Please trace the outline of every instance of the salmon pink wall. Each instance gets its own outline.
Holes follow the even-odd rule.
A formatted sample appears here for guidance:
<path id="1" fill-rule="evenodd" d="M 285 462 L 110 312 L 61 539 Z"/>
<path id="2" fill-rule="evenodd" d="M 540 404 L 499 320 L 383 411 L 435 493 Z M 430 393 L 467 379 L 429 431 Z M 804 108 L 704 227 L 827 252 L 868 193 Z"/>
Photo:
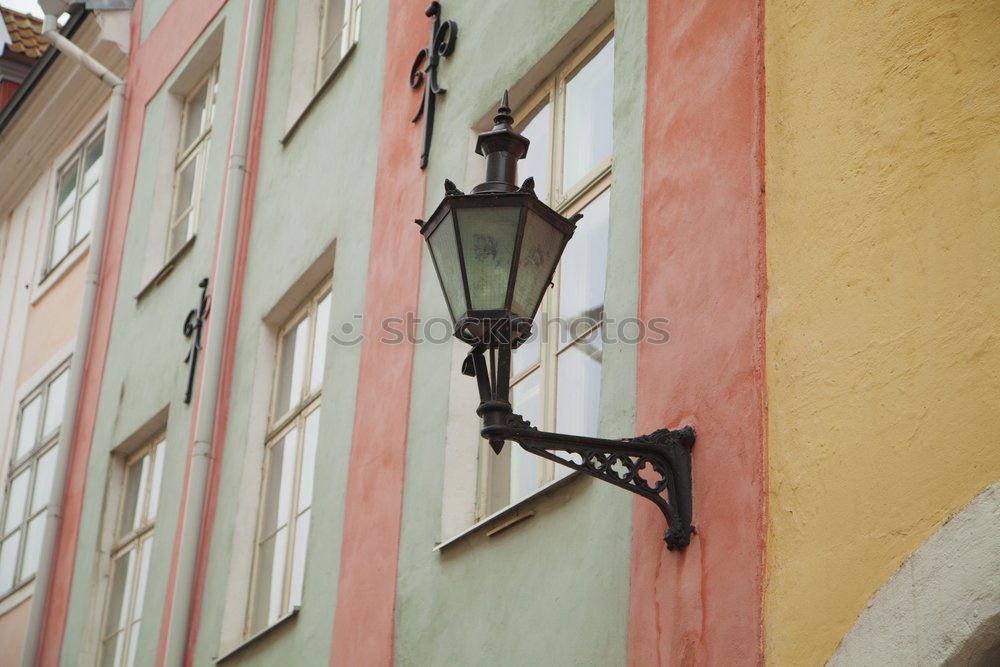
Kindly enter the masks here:
<path id="1" fill-rule="evenodd" d="M 641 343 L 638 353 L 637 430 L 644 433 L 664 426 L 693 425 L 698 432 L 693 461 L 694 522 L 698 532 L 685 552 L 667 552 L 660 537 L 664 521 L 654 506 L 641 499 L 634 503 L 628 649 L 629 665 L 747 665 L 761 662 L 761 604 L 765 526 L 763 328 L 765 278 L 763 261 L 762 10 L 758 0 L 703 1 L 651 0 L 648 5 L 646 96 L 640 275 L 640 317 L 669 317 L 672 336 L 667 344 Z"/>
<path id="2" fill-rule="evenodd" d="M 380 323 L 386 318 L 417 312 L 422 240 L 412 221 L 424 212 L 426 173 L 418 168 L 422 132 L 400 109 L 414 108 L 418 93 L 397 83 L 407 80 L 414 53 L 424 47 L 426 33 L 411 26 L 426 24 L 424 0 L 390 0 L 376 191 L 367 278 L 362 343 L 353 434 L 347 484 L 338 589 L 330 665 L 388 665 L 392 664 L 395 593 L 402 506 L 403 476 L 410 398 L 411 375 L 414 351 L 412 341 L 394 345 L 379 340 Z"/>

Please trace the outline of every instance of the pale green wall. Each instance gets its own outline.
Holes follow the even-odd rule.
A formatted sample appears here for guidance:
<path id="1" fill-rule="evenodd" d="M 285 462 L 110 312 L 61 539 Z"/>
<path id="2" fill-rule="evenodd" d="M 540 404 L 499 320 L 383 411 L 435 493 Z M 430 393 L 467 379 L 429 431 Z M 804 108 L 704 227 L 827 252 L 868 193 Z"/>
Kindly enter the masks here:
<path id="1" fill-rule="evenodd" d="M 233 542 L 234 518 L 245 456 L 259 456 L 263 443 L 249 441 L 247 430 L 262 319 L 329 244 L 336 241 L 331 323 L 352 322 L 354 313 L 362 313 L 374 194 L 387 14 L 385 2 L 365 3 L 360 40 L 344 65 L 308 111 L 286 143 L 280 143 L 286 127 L 286 113 L 296 21 L 296 3 L 279 1 L 275 8 L 264 125 L 233 378 L 227 434 L 204 598 L 204 609 L 194 664 L 207 664 L 218 649 L 230 562 L 252 558 L 251 545 Z M 337 590 L 344 493 L 354 414 L 360 345 L 349 347 L 327 345 L 326 367 L 303 605 L 298 617 L 246 647 L 225 664 L 256 665 L 326 665 L 332 638 L 332 622 Z"/>
<path id="2" fill-rule="evenodd" d="M 536 516 L 491 538 L 480 531 L 439 552 L 431 551 L 440 537 L 445 433 L 448 416 L 448 388 L 453 380 L 475 392 L 475 383 L 451 367 L 451 345 L 417 345 L 414 366 L 395 618 L 395 663 L 402 666 L 445 665 L 620 665 L 625 663 L 629 582 L 632 495 L 588 478 L 579 478 L 548 496 L 531 502 Z M 449 90 L 439 102 L 428 175 L 427 214 L 443 196 L 443 178 L 462 182 L 468 162 L 470 129 L 495 106 L 501 91 L 523 78 L 595 4 L 591 2 L 541 3 L 525 0 L 503 3 L 447 3 L 444 17 L 458 22 L 460 38 L 456 50 L 441 68 L 441 84 Z M 614 169 L 606 301 L 607 317 L 619 319 L 636 315 L 643 96 L 645 68 L 645 2 L 628 0 L 616 4 Z M 602 381 L 601 434 L 617 437 L 634 433 L 635 346 L 606 345 Z M 421 317 L 448 316 L 432 266 L 425 254 L 421 282 Z M 594 10 L 610 17 L 610 2 Z M 507 34 L 517 39 L 492 37 Z"/>
<path id="3" fill-rule="evenodd" d="M 96 629 L 89 617 L 101 614 L 100 601 L 95 599 L 92 588 L 97 579 L 99 533 L 104 519 L 104 501 L 112 452 L 169 404 L 165 461 L 159 509 L 136 664 L 151 664 L 155 653 L 184 472 L 191 411 L 182 401 L 189 368 L 183 363 L 189 344 L 180 331 L 187 311 L 197 305 L 200 292 L 196 283 L 210 272 L 225 162 L 225 148 L 230 130 L 231 113 L 217 112 L 203 193 L 198 235 L 190 251 L 179 259 L 173 272 L 139 301 L 135 298 L 143 284 L 147 236 L 163 229 L 152 229 L 148 219 L 155 186 L 161 133 L 171 84 L 219 22 L 225 21 L 221 58 L 217 107 L 220 111 L 232 108 L 242 20 L 242 3 L 232 2 L 221 11 L 147 107 L 109 346 L 90 454 L 71 593 L 61 661 L 68 666 L 77 664 L 85 633 Z"/>

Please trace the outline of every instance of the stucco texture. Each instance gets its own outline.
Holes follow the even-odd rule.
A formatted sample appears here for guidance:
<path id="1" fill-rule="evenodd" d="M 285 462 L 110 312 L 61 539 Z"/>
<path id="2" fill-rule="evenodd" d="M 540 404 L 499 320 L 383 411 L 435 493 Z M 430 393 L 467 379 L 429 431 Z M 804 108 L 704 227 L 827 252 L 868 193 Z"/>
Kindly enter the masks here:
<path id="1" fill-rule="evenodd" d="M 766 3 L 766 247 L 768 272 L 767 361 L 770 534 L 765 612 L 766 659 L 771 664 L 820 664 L 828 658 L 868 601 L 899 565 L 952 514 L 1000 476 L 1000 454 L 995 435 L 1000 425 L 1000 347 L 996 328 L 1000 322 L 1000 187 L 996 167 L 1000 160 L 1000 8 L 995 1 L 806 3 L 781 0 Z"/>

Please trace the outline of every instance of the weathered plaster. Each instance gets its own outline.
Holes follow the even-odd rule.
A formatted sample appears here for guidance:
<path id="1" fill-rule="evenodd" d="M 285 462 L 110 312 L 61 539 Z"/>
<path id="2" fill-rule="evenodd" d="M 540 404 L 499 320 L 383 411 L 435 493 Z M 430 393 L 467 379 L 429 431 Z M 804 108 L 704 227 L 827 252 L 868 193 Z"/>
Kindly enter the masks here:
<path id="1" fill-rule="evenodd" d="M 766 7 L 768 316 L 767 349 L 770 523 L 766 602 L 767 660 L 776 664 L 816 664 L 828 658 L 874 592 L 948 517 L 1000 476 L 1000 410 L 1000 225 L 1000 186 L 996 166 L 1000 161 L 1000 8 L 994 0 L 925 2 L 809 3 L 773 0 Z"/>
<path id="2" fill-rule="evenodd" d="M 958 512 L 913 553 L 872 598 L 827 663 L 833 667 L 853 667 L 871 665 L 982 665 L 987 651 L 1000 649 L 1000 507 L 1000 481 L 985 490 Z"/>
<path id="3" fill-rule="evenodd" d="M 644 500 L 635 501 L 629 635 L 629 664 L 636 666 L 675 664 L 746 665 L 760 662 L 765 493 L 764 468 L 763 315 L 765 292 L 763 256 L 763 175 L 762 20 L 760 4 L 753 0 L 693 3 L 653 1 L 649 2 L 647 84 L 645 117 L 640 318 L 669 317 L 671 339 L 665 344 L 640 344 L 638 364 L 637 431 L 690 424 L 698 434 L 693 453 L 694 539 L 684 552 L 667 552 L 661 539 L 664 519 Z"/>

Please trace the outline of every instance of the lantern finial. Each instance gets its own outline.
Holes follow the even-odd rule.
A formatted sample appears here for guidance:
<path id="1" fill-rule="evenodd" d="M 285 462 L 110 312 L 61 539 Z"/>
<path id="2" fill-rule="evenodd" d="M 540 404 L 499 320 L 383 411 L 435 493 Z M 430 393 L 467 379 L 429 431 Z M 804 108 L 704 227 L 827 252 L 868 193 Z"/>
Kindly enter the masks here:
<path id="1" fill-rule="evenodd" d="M 517 161 L 526 155 L 530 141 L 514 130 L 512 126 L 514 120 L 509 106 L 508 91 L 505 89 L 493 121 L 495 127 L 479 135 L 475 152 L 486 157 L 486 181 L 473 189 L 473 193 L 502 192 L 514 192 L 518 190 L 516 183 L 517 171 Z"/>

